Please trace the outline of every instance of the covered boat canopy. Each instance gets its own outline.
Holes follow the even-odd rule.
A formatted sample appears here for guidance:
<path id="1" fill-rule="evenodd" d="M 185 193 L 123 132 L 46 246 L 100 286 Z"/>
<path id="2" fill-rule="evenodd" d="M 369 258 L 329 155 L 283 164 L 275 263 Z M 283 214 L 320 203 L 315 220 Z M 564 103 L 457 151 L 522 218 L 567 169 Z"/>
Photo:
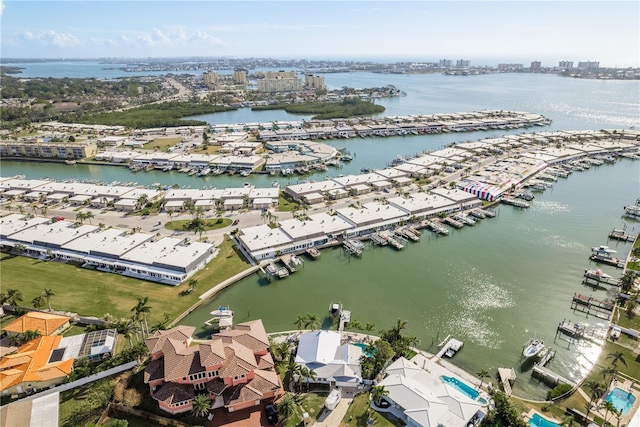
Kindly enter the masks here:
<path id="1" fill-rule="evenodd" d="M 467 181 L 463 183 L 464 186 L 462 187 L 464 191 L 470 193 L 479 198 L 484 200 L 493 201 L 497 198 L 503 194 L 504 190 L 498 187 L 487 184 L 482 182 L 476 181 Z"/>

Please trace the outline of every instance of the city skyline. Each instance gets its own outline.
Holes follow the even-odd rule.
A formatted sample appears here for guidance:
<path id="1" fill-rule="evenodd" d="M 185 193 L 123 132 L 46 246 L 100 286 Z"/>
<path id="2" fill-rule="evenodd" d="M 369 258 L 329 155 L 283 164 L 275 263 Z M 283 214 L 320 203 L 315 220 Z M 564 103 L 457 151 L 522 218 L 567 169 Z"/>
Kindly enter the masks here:
<path id="1" fill-rule="evenodd" d="M 411 1 L 405 2 L 373 1 L 338 2 L 332 1 L 197 1 L 185 2 L 155 1 L 4 1 L 2 5 L 1 49 L 3 58 L 63 58 L 203 56 L 208 57 L 270 57 L 282 59 L 302 59 L 396 61 L 437 61 L 443 58 L 471 60 L 471 65 L 495 65 L 500 62 L 520 62 L 527 66 L 533 61 L 541 61 L 543 66 L 557 66 L 559 61 L 599 61 L 602 67 L 640 67 L 640 4 L 634 1 L 606 2 L 580 2 L 498 1 L 464 2 Z"/>

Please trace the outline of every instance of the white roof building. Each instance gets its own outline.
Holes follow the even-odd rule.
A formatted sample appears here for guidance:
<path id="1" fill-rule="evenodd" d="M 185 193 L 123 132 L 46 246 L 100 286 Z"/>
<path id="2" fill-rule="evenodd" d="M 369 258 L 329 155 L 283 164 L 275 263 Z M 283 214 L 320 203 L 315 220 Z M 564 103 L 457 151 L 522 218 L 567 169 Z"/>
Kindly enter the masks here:
<path id="1" fill-rule="evenodd" d="M 242 234 L 238 238 L 241 244 L 257 259 L 262 259 L 275 256 L 276 252 L 281 248 L 291 244 L 294 241 L 279 228 L 272 229 L 267 224 L 245 228 L 241 230 Z"/>
<path id="2" fill-rule="evenodd" d="M 341 345 L 341 336 L 339 332 L 318 330 L 302 334 L 299 339 L 295 362 L 314 371 L 317 377 L 314 382 L 330 384 L 334 386 L 355 388 L 361 383 L 361 368 L 359 360 L 362 355 L 362 348 L 349 344 Z"/>
<path id="3" fill-rule="evenodd" d="M 401 356 L 385 370 L 386 376 L 380 384 L 390 393 L 384 399 L 397 406 L 391 411 L 400 415 L 404 422 L 411 426 L 434 427 L 440 426 L 453 427 L 466 427 L 474 417 L 484 417 L 483 405 L 465 394 L 448 382 L 444 381 L 443 377 L 422 369 Z"/>

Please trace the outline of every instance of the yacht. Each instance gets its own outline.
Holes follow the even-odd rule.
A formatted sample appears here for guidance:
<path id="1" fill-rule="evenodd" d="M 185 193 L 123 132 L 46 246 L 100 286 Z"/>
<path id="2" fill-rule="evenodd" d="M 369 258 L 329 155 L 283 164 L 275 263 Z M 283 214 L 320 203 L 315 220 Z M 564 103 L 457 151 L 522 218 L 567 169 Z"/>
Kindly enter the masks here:
<path id="1" fill-rule="evenodd" d="M 329 311 L 332 316 L 334 317 L 338 317 L 340 314 L 342 310 L 342 309 L 341 305 L 338 303 L 331 303 L 329 307 Z"/>
<path id="2" fill-rule="evenodd" d="M 586 269 L 584 273 L 584 277 L 593 279 L 598 280 L 610 279 L 613 278 L 612 276 L 603 272 L 602 269 Z"/>
<path id="3" fill-rule="evenodd" d="M 529 341 L 525 347 L 523 351 L 523 357 L 528 358 L 534 357 L 539 354 L 541 350 L 545 347 L 543 341 L 535 338 Z"/>
<path id="4" fill-rule="evenodd" d="M 608 255 L 607 256 L 617 252 L 617 251 L 614 250 L 609 248 L 608 246 L 600 245 L 601 246 L 593 247 L 591 249 L 594 254 L 604 255 Z"/>

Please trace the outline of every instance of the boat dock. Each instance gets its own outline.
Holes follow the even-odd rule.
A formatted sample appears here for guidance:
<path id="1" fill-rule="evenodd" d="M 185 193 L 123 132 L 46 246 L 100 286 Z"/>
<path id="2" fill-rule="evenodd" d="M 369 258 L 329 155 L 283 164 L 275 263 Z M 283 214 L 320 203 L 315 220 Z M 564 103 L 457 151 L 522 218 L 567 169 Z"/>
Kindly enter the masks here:
<path id="1" fill-rule="evenodd" d="M 568 320 L 563 319 L 558 325 L 557 329 L 556 334 L 561 333 L 574 339 L 585 339 L 593 342 L 599 345 L 603 345 L 604 337 L 597 334 L 593 328 L 590 330 L 586 330 L 585 326 L 578 323 L 574 323 Z"/>
<path id="2" fill-rule="evenodd" d="M 285 254 L 287 255 L 283 255 L 280 259 L 281 261 L 284 265 L 287 270 L 291 273 L 295 273 L 297 270 L 296 266 L 302 265 L 302 260 L 299 258 L 294 254 Z"/>
<path id="3" fill-rule="evenodd" d="M 460 229 L 461 228 L 465 225 L 464 224 L 450 217 L 445 217 L 443 220 L 443 222 L 447 224 L 452 226 L 452 227 Z"/>
<path id="4" fill-rule="evenodd" d="M 540 360 L 535 363 L 536 366 L 540 366 L 544 367 L 545 366 L 554 358 L 556 353 L 555 350 L 551 349 L 552 348 L 547 348 L 543 350 L 543 354 Z"/>
<path id="5" fill-rule="evenodd" d="M 479 209 L 475 209 L 471 211 L 470 210 L 470 215 L 480 219 L 483 219 L 487 217 L 486 213 L 483 211 Z"/>
<path id="6" fill-rule="evenodd" d="M 318 249 L 312 247 L 307 249 L 306 252 L 312 259 L 316 259 L 320 257 L 321 253 Z"/>
<path id="7" fill-rule="evenodd" d="M 600 270 L 590 270 L 585 270 L 583 283 L 589 285 L 593 285 L 597 286 L 602 284 L 612 286 L 618 287 L 621 285 L 619 279 L 616 279 L 609 275 L 604 273 Z"/>
<path id="8" fill-rule="evenodd" d="M 480 212 L 489 218 L 494 218 L 496 215 L 495 211 L 491 209 L 481 209 L 479 208 L 474 210 L 477 212 Z"/>
<path id="9" fill-rule="evenodd" d="M 623 241 L 634 241 L 636 236 L 629 234 L 625 233 L 625 230 L 621 229 L 614 229 L 608 234 L 609 239 L 613 239 Z"/>
<path id="10" fill-rule="evenodd" d="M 340 311 L 339 328 L 338 332 L 341 334 L 342 333 L 344 329 L 344 325 L 349 322 L 350 322 L 351 316 L 351 311 L 345 310 L 343 310 L 341 305 Z"/>
<path id="11" fill-rule="evenodd" d="M 620 259 L 607 256 L 605 256 L 597 254 L 592 254 L 589 259 L 595 262 L 610 265 L 611 265 L 618 268 L 624 268 L 624 261 L 620 260 Z"/>
<path id="12" fill-rule="evenodd" d="M 449 334 L 442 342 L 437 345 L 442 348 L 438 352 L 435 357 L 438 358 L 442 358 L 443 356 L 452 357 L 455 353 L 461 349 L 464 343 L 461 341 L 451 337 Z"/>
<path id="13" fill-rule="evenodd" d="M 539 379 L 548 384 L 555 386 L 559 384 L 567 384 L 572 386 L 576 386 L 574 382 L 563 377 L 555 373 L 549 369 L 543 366 L 535 365 L 532 370 L 532 377 Z"/>
<path id="14" fill-rule="evenodd" d="M 498 372 L 500 381 L 503 386 L 504 391 L 507 396 L 511 396 L 512 392 L 511 383 L 516 380 L 516 374 L 513 368 L 498 368 Z"/>
<path id="15" fill-rule="evenodd" d="M 587 314 L 606 319 L 610 317 L 614 307 L 612 303 L 596 299 L 590 296 L 583 295 L 575 292 L 572 299 L 571 308 L 573 309 Z"/>
<path id="16" fill-rule="evenodd" d="M 399 228 L 394 232 L 409 240 L 416 242 L 420 240 L 420 239 L 421 238 L 408 228 Z"/>
<path id="17" fill-rule="evenodd" d="M 517 207 L 522 208 L 529 208 L 531 205 L 531 203 L 521 199 L 511 198 L 507 197 L 503 197 L 501 200 L 503 203 Z"/>
<path id="18" fill-rule="evenodd" d="M 449 230 L 441 224 L 439 222 L 431 221 L 426 221 L 426 227 L 430 230 L 438 234 L 443 235 L 447 235 L 449 234 Z"/>
<path id="19" fill-rule="evenodd" d="M 397 236 L 393 236 L 390 234 L 384 237 L 386 238 L 386 239 L 389 244 L 395 248 L 395 249 L 400 250 L 404 248 L 404 245 L 398 240 Z"/>
<path id="20" fill-rule="evenodd" d="M 355 240 L 350 239 L 348 240 L 343 241 L 343 247 L 346 252 L 350 254 L 354 255 L 358 257 L 361 257 L 363 253 L 363 246 L 362 242 Z"/>
<path id="21" fill-rule="evenodd" d="M 374 243 L 380 246 L 386 246 L 388 243 L 388 241 L 378 233 L 374 233 L 370 235 L 370 240 Z"/>

